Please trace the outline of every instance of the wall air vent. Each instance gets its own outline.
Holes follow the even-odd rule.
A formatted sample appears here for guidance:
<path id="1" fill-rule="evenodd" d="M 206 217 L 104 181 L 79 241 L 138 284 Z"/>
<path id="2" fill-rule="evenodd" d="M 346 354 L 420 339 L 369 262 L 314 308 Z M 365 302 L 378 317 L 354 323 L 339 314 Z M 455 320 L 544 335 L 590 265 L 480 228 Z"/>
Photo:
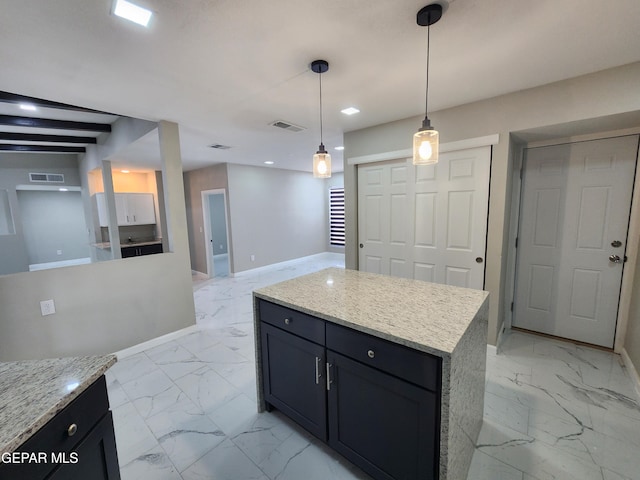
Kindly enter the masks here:
<path id="1" fill-rule="evenodd" d="M 226 150 L 231 148 L 230 146 L 219 144 L 213 144 L 208 146 L 211 148 L 222 150 Z"/>
<path id="2" fill-rule="evenodd" d="M 64 183 L 64 174 L 38 173 L 29 173 L 30 182 L 60 183 Z"/>
<path id="3" fill-rule="evenodd" d="M 294 132 L 299 132 L 306 129 L 305 128 L 305 127 L 298 126 L 291 123 L 280 120 L 279 121 L 275 121 L 270 124 L 272 126 L 287 130 Z"/>

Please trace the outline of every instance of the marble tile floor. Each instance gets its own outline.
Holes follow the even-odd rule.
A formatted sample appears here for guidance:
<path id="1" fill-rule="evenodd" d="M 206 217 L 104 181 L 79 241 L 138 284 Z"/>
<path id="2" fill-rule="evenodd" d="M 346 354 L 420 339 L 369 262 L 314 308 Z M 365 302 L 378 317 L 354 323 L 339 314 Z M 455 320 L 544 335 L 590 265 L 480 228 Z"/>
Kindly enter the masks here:
<path id="1" fill-rule="evenodd" d="M 257 415 L 251 293 L 256 288 L 331 266 L 344 266 L 343 255 L 328 254 L 229 277 L 204 280 L 193 277 L 198 330 L 120 360 L 107 374 L 109 395 L 113 414 L 122 480 L 180 480 L 211 479 L 220 480 L 363 480 L 371 478 L 276 411 Z M 497 355 L 488 351 L 484 423 L 468 476 L 468 480 L 534 480 L 569 479 L 625 480 L 640 479 L 640 408 L 629 377 L 614 354 L 514 331 L 508 333 Z"/>

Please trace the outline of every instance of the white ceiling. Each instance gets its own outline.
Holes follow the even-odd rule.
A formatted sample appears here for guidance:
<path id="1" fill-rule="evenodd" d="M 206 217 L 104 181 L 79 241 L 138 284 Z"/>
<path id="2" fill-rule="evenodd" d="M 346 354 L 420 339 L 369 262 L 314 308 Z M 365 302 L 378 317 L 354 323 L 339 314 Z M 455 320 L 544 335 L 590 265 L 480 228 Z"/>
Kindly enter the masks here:
<path id="1" fill-rule="evenodd" d="M 342 143 L 342 133 L 403 118 L 424 115 L 426 28 L 415 25 L 415 14 L 430 0 L 137 0 L 155 13 L 148 30 L 111 15 L 111 0 L 0 0 L 0 90 L 155 121 L 162 119 L 179 122 L 185 171 L 221 162 L 261 165 L 267 159 L 275 162 L 274 167 L 311 171 L 311 158 L 319 143 L 318 75 L 308 70 L 311 60 L 327 59 L 331 69 L 323 75 L 324 143 L 334 159 L 334 168 L 341 171 L 342 153 L 332 149 Z M 625 64 L 640 61 L 640 0 L 449 0 L 443 18 L 431 28 L 430 110 L 442 109 Z M 157 145 L 153 134 L 123 154 L 122 160 L 148 166 L 157 161 Z M 308 128 L 296 134 L 269 126 L 278 119 Z M 362 112 L 348 118 L 339 110 L 354 105 Z M 228 151 L 208 148 L 213 142 L 231 146 Z"/>

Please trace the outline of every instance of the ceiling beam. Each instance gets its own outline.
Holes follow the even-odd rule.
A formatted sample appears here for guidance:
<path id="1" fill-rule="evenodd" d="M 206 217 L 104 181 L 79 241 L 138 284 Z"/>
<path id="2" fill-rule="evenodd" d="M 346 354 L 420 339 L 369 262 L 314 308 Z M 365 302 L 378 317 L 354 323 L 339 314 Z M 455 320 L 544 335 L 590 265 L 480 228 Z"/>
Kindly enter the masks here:
<path id="1" fill-rule="evenodd" d="M 63 143 L 92 144 L 97 144 L 97 139 L 94 137 L 72 136 L 62 135 L 29 134 L 13 132 L 0 132 L 0 140 L 17 141 L 21 142 L 26 141 L 42 142 Z"/>
<path id="2" fill-rule="evenodd" d="M 86 149 L 83 147 L 78 147 L 55 145 L 51 146 L 41 145 L 0 144 L 0 151 L 29 152 L 64 153 L 85 153 Z"/>
<path id="3" fill-rule="evenodd" d="M 109 124 L 61 120 L 47 119 L 28 117 L 5 115 L 0 115 L 0 125 L 19 127 L 71 130 L 76 130 L 100 132 L 111 132 L 111 125 Z"/>
<path id="4" fill-rule="evenodd" d="M 20 103 L 30 104 L 39 107 L 61 109 L 82 112 L 112 115 L 111 113 L 66 104 L 42 99 L 5 92 L 0 92 L 0 102 L 16 104 L 22 104 Z"/>

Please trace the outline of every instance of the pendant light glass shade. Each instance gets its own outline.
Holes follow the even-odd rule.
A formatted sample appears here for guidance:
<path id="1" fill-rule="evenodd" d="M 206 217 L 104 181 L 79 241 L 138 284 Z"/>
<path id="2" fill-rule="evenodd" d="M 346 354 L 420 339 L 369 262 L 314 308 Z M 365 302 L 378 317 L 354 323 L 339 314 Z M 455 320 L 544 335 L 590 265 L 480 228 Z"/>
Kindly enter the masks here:
<path id="1" fill-rule="evenodd" d="M 413 165 L 430 165 L 438 163 L 439 151 L 439 134 L 437 130 L 431 129 L 421 129 L 413 135 Z"/>
<path id="2" fill-rule="evenodd" d="M 327 178 L 331 177 L 331 158 L 330 154 L 326 152 L 323 145 L 321 144 L 319 149 L 313 157 L 313 174 L 315 178 Z"/>

